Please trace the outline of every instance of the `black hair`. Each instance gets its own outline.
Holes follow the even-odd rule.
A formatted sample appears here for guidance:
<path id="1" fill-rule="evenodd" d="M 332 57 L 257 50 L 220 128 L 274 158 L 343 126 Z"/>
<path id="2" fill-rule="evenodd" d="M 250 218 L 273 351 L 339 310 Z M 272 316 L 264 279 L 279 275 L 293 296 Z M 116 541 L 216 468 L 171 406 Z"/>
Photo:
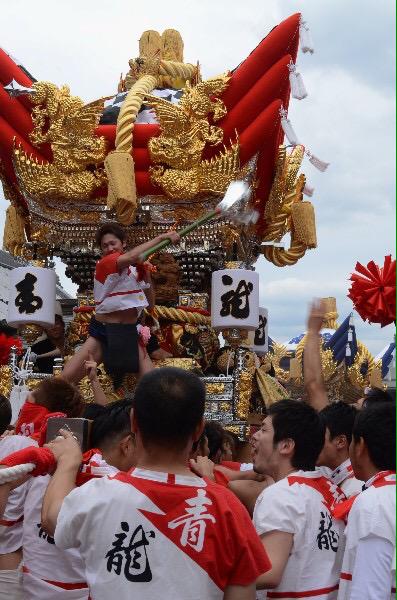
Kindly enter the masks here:
<path id="1" fill-rule="evenodd" d="M 106 223 L 100 227 L 97 231 L 95 235 L 95 241 L 97 246 L 101 247 L 101 241 L 104 235 L 108 234 L 112 234 L 116 237 L 122 242 L 126 241 L 126 233 L 124 229 L 117 223 Z"/>
<path id="2" fill-rule="evenodd" d="M 12 412 L 11 405 L 8 399 L 4 395 L 0 394 L 0 435 L 4 433 L 11 422 L 12 416 Z"/>
<path id="3" fill-rule="evenodd" d="M 92 448 L 99 448 L 104 451 L 131 432 L 131 426 L 130 413 L 132 406 L 132 401 L 128 400 L 120 400 L 109 405 L 94 419 L 91 430 L 91 435 L 90 444 Z"/>
<path id="4" fill-rule="evenodd" d="M 208 458 L 212 460 L 219 460 L 220 454 L 223 448 L 224 430 L 220 423 L 216 421 L 206 421 L 205 425 L 204 432 L 208 440 L 209 454 Z"/>
<path id="5" fill-rule="evenodd" d="M 155 369 L 144 375 L 139 382 L 136 389 L 133 404 L 135 419 L 144 444 L 153 444 L 171 448 L 182 449 L 186 444 L 203 417 L 205 404 L 205 388 L 203 383 L 195 374 L 172 367 Z"/>
<path id="6" fill-rule="evenodd" d="M 310 471 L 315 469 L 316 462 L 324 444 L 324 440 L 325 428 L 318 413 L 311 407 L 305 403 L 289 399 L 285 399 L 277 402 L 270 406 L 268 410 L 268 415 L 272 417 L 272 423 L 274 431 L 274 444 L 287 439 L 292 439 L 295 444 L 295 448 L 294 453 L 291 459 L 291 463 L 294 468 L 303 470 Z"/>
<path id="7" fill-rule="evenodd" d="M 374 387 L 376 388 L 371 388 L 369 392 L 365 396 L 362 406 L 363 409 L 369 406 L 377 404 L 380 402 L 394 402 L 395 400 L 388 392 L 382 389 Z"/>
<path id="8" fill-rule="evenodd" d="M 390 402 L 381 402 L 376 405 L 372 405 L 363 409 L 357 413 L 353 429 L 353 437 L 356 443 L 362 438 L 366 445 L 370 459 L 377 469 L 382 470 L 396 470 L 396 441 L 395 418 L 395 405 Z"/>
<path id="9" fill-rule="evenodd" d="M 191 452 L 194 453 L 198 451 L 199 453 L 203 452 L 205 443 L 206 437 L 205 431 L 204 430 L 199 439 L 194 442 L 193 441 Z"/>
<path id="10" fill-rule="evenodd" d="M 352 438 L 352 433 L 354 422 L 357 412 L 354 406 L 346 403 L 342 401 L 338 401 L 330 404 L 320 411 L 319 416 L 325 427 L 327 427 L 330 433 L 330 438 L 331 440 L 340 435 L 345 435 L 349 446 Z"/>

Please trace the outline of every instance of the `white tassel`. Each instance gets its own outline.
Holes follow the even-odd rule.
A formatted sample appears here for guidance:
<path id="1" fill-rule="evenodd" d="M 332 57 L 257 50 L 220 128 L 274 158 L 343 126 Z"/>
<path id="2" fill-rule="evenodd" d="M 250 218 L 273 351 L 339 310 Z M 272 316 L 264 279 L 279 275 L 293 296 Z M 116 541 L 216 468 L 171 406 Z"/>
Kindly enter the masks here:
<path id="1" fill-rule="evenodd" d="M 312 38 L 311 33 L 306 21 L 301 18 L 299 31 L 300 35 L 300 43 L 301 49 L 304 54 L 308 52 L 312 54 L 314 53 L 314 47 Z"/>
<path id="2" fill-rule="evenodd" d="M 302 76 L 300 72 L 296 73 L 296 77 L 298 84 L 299 96 L 295 97 L 299 99 L 304 99 L 308 94 L 306 88 L 304 84 Z"/>
<path id="3" fill-rule="evenodd" d="M 349 327 L 348 334 L 348 342 L 352 342 L 353 340 L 353 330 L 350 328 Z"/>
<path id="4" fill-rule="evenodd" d="M 303 189 L 303 192 L 306 196 L 311 197 L 312 197 L 314 192 L 314 188 L 310 186 L 306 183 Z"/>
<path id="5" fill-rule="evenodd" d="M 350 344 L 347 344 L 346 347 L 346 351 L 345 353 L 346 357 L 351 357 L 351 353 Z"/>
<path id="6" fill-rule="evenodd" d="M 287 112 L 284 108 L 280 108 L 281 124 L 284 133 L 287 138 L 289 143 L 293 146 L 299 145 L 299 141 L 295 132 L 292 127 L 290 120 L 287 117 Z"/>
<path id="7" fill-rule="evenodd" d="M 349 327 L 353 327 L 354 325 L 354 317 L 352 312 L 349 318 Z"/>
<path id="8" fill-rule="evenodd" d="M 291 61 L 288 66 L 289 70 L 289 78 L 291 89 L 291 93 L 293 98 L 301 100 L 308 96 L 303 80 L 302 75 L 296 71 L 296 65 Z"/>
<path id="9" fill-rule="evenodd" d="M 309 158 L 309 162 L 319 170 L 322 172 L 326 171 L 330 163 L 323 161 L 308 151 L 306 151 L 306 154 Z"/>

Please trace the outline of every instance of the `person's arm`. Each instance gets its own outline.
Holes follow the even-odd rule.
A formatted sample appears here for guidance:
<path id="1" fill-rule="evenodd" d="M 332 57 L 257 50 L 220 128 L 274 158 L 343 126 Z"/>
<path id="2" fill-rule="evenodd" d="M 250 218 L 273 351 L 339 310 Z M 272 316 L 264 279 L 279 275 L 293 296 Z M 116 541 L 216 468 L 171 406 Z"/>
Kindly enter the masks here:
<path id="1" fill-rule="evenodd" d="M 199 455 L 194 459 L 190 459 L 190 465 L 191 469 L 194 473 L 200 477 L 209 479 L 215 482 L 214 467 L 214 463 L 208 457 Z"/>
<path id="2" fill-rule="evenodd" d="M 381 538 L 371 536 L 358 541 L 354 570 L 352 574 L 352 585 L 351 589 L 350 600 L 388 600 L 390 597 L 392 584 L 391 577 L 391 567 L 395 550 L 393 544 L 388 540 Z"/>
<path id="3" fill-rule="evenodd" d="M 52 357 L 61 357 L 62 355 L 61 351 L 59 348 L 55 348 L 55 349 L 42 354 L 37 354 L 36 356 L 36 360 L 39 359 L 49 358 Z"/>
<path id="4" fill-rule="evenodd" d="M 94 403 L 102 406 L 106 406 L 109 401 L 104 391 L 100 384 L 97 374 L 97 364 L 94 360 L 92 354 L 88 353 L 89 358 L 85 361 L 84 366 L 86 374 L 90 382 L 91 388 L 93 392 L 94 399 Z"/>
<path id="5" fill-rule="evenodd" d="M 136 247 L 119 256 L 117 260 L 117 267 L 120 271 L 129 266 L 138 263 L 142 253 L 148 250 L 163 240 L 170 239 L 173 244 L 178 243 L 180 239 L 179 234 L 172 230 L 159 235 L 155 237 L 155 238 Z"/>
<path id="6" fill-rule="evenodd" d="M 308 399 L 307 401 L 315 410 L 320 411 L 329 404 L 327 394 L 323 379 L 320 350 L 320 339 L 319 335 L 322 327 L 325 314 L 325 307 L 323 301 L 314 301 L 310 308 L 307 333 L 304 350 L 304 363 L 303 367 L 304 373 L 304 384 Z"/>
<path id="7" fill-rule="evenodd" d="M 247 509 L 251 517 L 253 514 L 257 498 L 263 490 L 274 482 L 273 478 L 267 477 L 264 481 L 259 482 L 254 480 L 248 481 L 237 480 L 228 482 L 228 487 L 237 497 Z"/>
<path id="8" fill-rule="evenodd" d="M 223 599 L 226 600 L 255 600 L 256 595 L 255 590 L 255 584 L 247 586 L 229 586 L 225 589 Z"/>
<path id="9" fill-rule="evenodd" d="M 271 532 L 261 535 L 261 540 L 272 566 L 269 571 L 259 576 L 256 583 L 257 589 L 273 589 L 279 585 L 289 557 L 293 542 L 293 534 L 280 531 L 271 531 Z"/>
<path id="10" fill-rule="evenodd" d="M 53 536 L 55 531 L 58 517 L 62 504 L 65 498 L 76 486 L 76 476 L 82 461 L 82 456 L 80 448 L 77 442 L 71 433 L 64 430 L 60 430 L 61 435 L 48 445 L 52 451 L 57 460 L 57 468 L 49 483 L 43 500 L 41 518 L 42 527 L 49 535 Z"/>

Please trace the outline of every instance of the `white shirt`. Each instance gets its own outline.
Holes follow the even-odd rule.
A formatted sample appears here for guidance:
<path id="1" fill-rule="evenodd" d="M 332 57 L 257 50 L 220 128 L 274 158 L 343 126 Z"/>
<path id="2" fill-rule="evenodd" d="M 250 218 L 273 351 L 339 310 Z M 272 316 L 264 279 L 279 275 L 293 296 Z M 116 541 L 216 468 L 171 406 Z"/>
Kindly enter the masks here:
<path id="1" fill-rule="evenodd" d="M 58 519 L 55 534 L 56 545 L 61 548 L 78 548 L 85 562 L 87 581 L 94 600 L 108 600 L 114 598 L 118 600 L 219 600 L 223 599 L 223 589 L 229 585 L 248 585 L 269 568 L 261 543 L 254 530 L 248 514 L 232 493 L 222 487 L 194 476 L 180 476 L 134 468 L 130 475 L 120 474 L 115 478 L 105 478 L 94 480 L 73 491 L 65 498 Z"/>
<path id="2" fill-rule="evenodd" d="M 42 503 L 46 489 L 50 480 L 50 475 L 33 478 L 25 503 L 25 515 L 23 529 L 24 570 L 23 579 L 24 592 L 26 600 L 52 600 L 64 598 L 70 600 L 87 600 L 89 595 L 84 563 L 78 550 L 74 548 L 65 550 L 57 547 L 53 538 L 44 531 L 41 526 L 41 513 Z M 90 475 L 103 476 L 110 473 L 115 474 L 118 470 L 106 463 L 103 459 L 101 454 L 97 453 L 90 457 L 89 462 L 81 467 L 82 472 Z M 80 589 L 66 589 L 69 584 L 78 585 Z"/>
<path id="3" fill-rule="evenodd" d="M 313 598 L 317 600 L 330 600 L 336 598 L 343 553 L 343 538 L 344 522 L 332 518 L 331 509 L 333 505 L 344 498 L 341 490 L 328 479 L 316 471 L 307 472 L 298 471 L 263 490 L 256 502 L 253 518 L 255 527 L 260 536 L 273 531 L 280 531 L 293 534 L 293 543 L 290 555 L 279 585 L 273 590 L 267 592 L 267 598 L 289 599 L 303 593 L 305 598 Z"/>
<path id="4" fill-rule="evenodd" d="M 388 600 L 395 597 L 395 564 L 393 564 L 393 554 L 395 557 L 395 548 L 396 526 L 395 475 L 389 475 L 382 479 L 376 476 L 366 483 L 367 489 L 358 495 L 350 511 L 345 532 L 346 546 L 342 569 L 339 589 L 338 600 L 348 600 L 352 599 L 353 588 L 357 587 L 353 594 L 356 594 L 358 584 L 363 594 L 361 600 L 375 600 L 375 596 L 369 595 L 375 587 L 388 588 L 387 596 L 376 596 L 376 600 Z M 375 540 L 387 542 L 377 546 L 382 556 L 368 556 L 368 546 L 366 541 Z M 379 587 L 373 579 L 373 563 L 369 569 L 371 561 L 378 561 L 378 569 Z M 356 581 L 359 574 L 361 581 Z M 362 542 L 366 542 L 361 548 Z M 385 565 L 388 569 L 385 573 Z M 355 565 L 358 559 L 359 564 Z"/>
<path id="5" fill-rule="evenodd" d="M 23 520 L 25 499 L 30 485 L 30 481 L 27 482 L 16 488 L 10 492 L 5 510 L 3 516 L 0 521 L 0 554 L 7 554 L 15 551 L 22 547 Z M 10 435 L 0 440 L 0 460 L 12 453 L 31 446 L 37 446 L 37 443 L 33 440 L 24 436 L 16 435 Z"/>
<path id="6" fill-rule="evenodd" d="M 121 310 L 125 310 L 135 308 L 140 312 L 149 304 L 142 289 L 150 287 L 150 284 L 142 281 L 138 283 L 136 279 L 137 273 L 135 267 L 131 266 L 125 268 L 119 271 L 117 265 L 117 260 L 121 255 L 121 253 L 111 253 L 98 261 L 96 268 L 94 282 L 94 296 L 97 314 L 104 314 Z"/>

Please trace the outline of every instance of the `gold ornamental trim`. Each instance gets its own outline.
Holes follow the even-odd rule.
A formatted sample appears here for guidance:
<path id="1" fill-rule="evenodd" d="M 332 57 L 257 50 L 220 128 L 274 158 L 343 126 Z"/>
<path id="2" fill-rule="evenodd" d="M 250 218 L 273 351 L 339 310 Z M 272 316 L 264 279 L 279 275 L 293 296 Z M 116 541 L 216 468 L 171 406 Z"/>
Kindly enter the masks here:
<path id="1" fill-rule="evenodd" d="M 211 326 L 211 317 L 198 313 L 185 311 L 181 309 L 173 308 L 162 306 L 157 305 L 152 309 L 151 313 L 155 318 L 160 319 L 164 319 L 172 321 L 197 325 L 202 325 Z"/>

